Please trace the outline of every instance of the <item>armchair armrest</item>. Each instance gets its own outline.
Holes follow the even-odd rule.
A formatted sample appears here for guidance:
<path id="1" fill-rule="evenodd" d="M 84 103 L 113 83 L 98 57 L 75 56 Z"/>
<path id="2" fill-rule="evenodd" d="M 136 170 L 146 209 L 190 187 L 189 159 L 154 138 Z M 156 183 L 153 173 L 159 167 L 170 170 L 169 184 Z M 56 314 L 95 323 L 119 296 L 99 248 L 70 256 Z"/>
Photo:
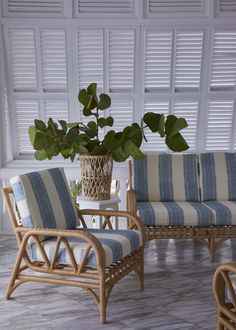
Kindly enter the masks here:
<path id="1" fill-rule="evenodd" d="M 144 225 L 140 218 L 135 215 L 131 214 L 131 213 L 126 211 L 110 210 L 98 210 L 88 209 L 84 209 L 82 210 L 78 210 L 78 214 L 80 219 L 81 219 L 82 223 L 85 223 L 83 216 L 87 215 L 98 216 L 103 216 L 105 219 L 102 228 L 104 228 L 107 226 L 110 228 L 112 228 L 110 223 L 109 218 L 115 216 L 113 217 L 125 218 L 127 219 L 129 226 L 128 224 L 129 229 L 134 229 L 139 230 L 142 234 L 143 241 L 143 245 L 145 244 L 146 240 L 145 226 Z"/>
<path id="2" fill-rule="evenodd" d="M 214 295 L 218 305 L 221 306 L 225 305 L 226 295 L 226 290 L 228 290 L 228 296 L 230 296 L 232 305 L 233 304 L 234 308 L 236 308 L 236 298 L 235 289 L 230 278 L 230 275 L 236 275 L 236 264 L 234 263 L 227 263 L 218 267 L 214 275 L 213 282 L 213 289 Z"/>

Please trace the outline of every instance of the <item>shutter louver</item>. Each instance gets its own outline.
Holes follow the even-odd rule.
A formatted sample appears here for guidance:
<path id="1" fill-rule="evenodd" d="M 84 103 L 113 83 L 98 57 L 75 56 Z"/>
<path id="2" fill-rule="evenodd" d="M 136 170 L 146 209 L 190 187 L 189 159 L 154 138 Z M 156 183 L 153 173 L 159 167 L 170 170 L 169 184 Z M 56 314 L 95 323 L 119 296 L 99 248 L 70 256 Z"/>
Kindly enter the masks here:
<path id="1" fill-rule="evenodd" d="M 236 31 L 221 31 L 215 32 L 214 39 L 212 59 L 212 63 L 211 80 L 210 84 L 212 92 L 217 90 L 226 91 L 234 91 L 236 84 Z"/>
<path id="2" fill-rule="evenodd" d="M 8 7 L 7 8 L 7 16 L 22 17 L 45 17 L 45 16 L 49 17 L 62 16 L 63 12 L 63 5 L 62 0 L 41 0 L 37 1 L 33 0 L 7 0 Z"/>
<path id="3" fill-rule="evenodd" d="M 143 143 L 143 149 L 145 152 L 149 152 L 153 151 L 155 152 L 166 151 L 167 149 L 163 139 L 160 137 L 158 133 L 153 133 L 147 128 L 145 131 L 145 135 L 148 141 Z M 161 102 L 145 102 L 144 105 L 144 113 L 148 112 L 152 112 L 161 114 L 162 112 L 165 116 L 169 115 L 169 103 L 168 101 L 165 101 Z"/>
<path id="4" fill-rule="evenodd" d="M 31 91 L 37 91 L 37 78 L 36 65 L 35 42 L 35 35 L 33 29 L 9 29 L 9 41 L 10 61 L 12 73 L 12 78 L 13 90 L 18 92 Z"/>
<path id="5" fill-rule="evenodd" d="M 67 64 L 66 53 L 65 30 L 57 30 L 44 30 L 40 31 L 40 35 L 41 57 L 42 65 L 43 87 L 43 92 L 67 92 Z"/>
<path id="6" fill-rule="evenodd" d="M 217 0 L 216 5 L 218 9 L 218 14 L 227 15 L 236 15 L 236 4 L 235 0 Z"/>
<path id="7" fill-rule="evenodd" d="M 19 155 L 22 154 L 32 154 L 33 150 L 33 149 L 30 143 L 28 132 L 28 128 L 29 126 L 34 124 L 34 119 L 39 118 L 39 108 L 38 101 L 34 100 L 17 100 L 15 101 L 16 123 L 16 134 L 17 152 Z"/>
<path id="8" fill-rule="evenodd" d="M 147 10 L 148 14 L 148 16 L 154 16 L 166 14 L 172 14 L 179 15 L 183 16 L 190 13 L 197 15 L 201 15 L 203 13 L 204 9 L 203 4 L 203 0 L 148 0 Z"/>
<path id="9" fill-rule="evenodd" d="M 99 91 L 102 91 L 104 87 L 104 69 L 103 64 L 104 60 L 103 55 L 103 30 L 80 30 L 77 35 L 78 39 L 78 66 L 79 88 L 81 89 L 86 87 L 92 82 L 96 82 Z"/>
<path id="10" fill-rule="evenodd" d="M 145 36 L 145 76 L 144 80 L 145 92 L 169 91 L 170 87 L 171 63 L 172 34 L 171 32 L 146 31 Z"/>
<path id="11" fill-rule="evenodd" d="M 199 106 L 199 102 L 197 101 L 175 101 L 173 109 L 173 113 L 178 117 L 182 117 L 186 119 L 188 124 L 188 127 L 184 129 L 182 133 L 184 137 L 188 143 L 190 148 L 190 150 L 196 150 L 196 144 L 197 128 L 198 118 Z"/>
<path id="12" fill-rule="evenodd" d="M 109 33 L 109 91 L 117 93 L 122 92 L 128 93 L 134 91 L 134 61 L 135 39 L 135 35 L 134 30 L 110 30 Z"/>
<path id="13" fill-rule="evenodd" d="M 69 102 L 61 100 L 63 101 L 45 101 L 44 104 L 45 119 L 47 120 L 50 118 L 51 118 L 56 121 L 61 120 L 62 120 L 68 121 L 68 103 Z"/>
<path id="14" fill-rule="evenodd" d="M 119 100 L 121 101 L 112 101 L 112 104 L 110 110 L 109 108 L 109 113 L 114 119 L 114 124 L 111 128 L 111 129 L 117 131 L 115 132 L 122 131 L 127 126 L 133 123 L 133 101 L 125 101 Z"/>
<path id="15" fill-rule="evenodd" d="M 77 0 L 77 8 L 78 14 L 79 16 L 85 14 L 89 15 L 94 14 L 97 16 L 110 17 L 111 14 L 114 14 L 118 16 L 122 16 L 127 15 L 131 16 L 133 13 L 133 0 L 119 0 L 121 1 L 113 0 Z"/>
<path id="16" fill-rule="evenodd" d="M 226 101 L 210 101 L 208 107 L 208 118 L 207 127 L 206 146 L 206 150 L 229 150 L 231 141 L 231 134 L 233 117 L 234 105 L 234 101 L 224 100 Z"/>
<path id="17" fill-rule="evenodd" d="M 176 37 L 176 50 L 175 77 L 175 91 L 198 91 L 200 87 L 201 63 L 202 58 L 203 36 L 203 31 L 197 32 L 177 32 Z"/>

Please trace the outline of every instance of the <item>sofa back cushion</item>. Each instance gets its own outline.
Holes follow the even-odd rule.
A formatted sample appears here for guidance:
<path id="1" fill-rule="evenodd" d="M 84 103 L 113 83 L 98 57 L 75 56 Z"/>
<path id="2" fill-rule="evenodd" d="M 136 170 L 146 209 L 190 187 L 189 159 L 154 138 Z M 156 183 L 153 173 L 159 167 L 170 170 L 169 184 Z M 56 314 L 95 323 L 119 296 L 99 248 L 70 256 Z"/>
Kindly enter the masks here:
<path id="1" fill-rule="evenodd" d="M 151 154 L 149 155 L 145 155 L 145 160 L 134 161 L 134 188 L 136 192 L 137 201 L 200 201 L 198 179 L 197 158 L 197 154 L 159 154 L 155 155 Z"/>
<path id="2" fill-rule="evenodd" d="M 223 201 L 230 200 L 236 200 L 236 153 L 216 152 L 214 153 L 204 153 L 199 155 L 200 167 L 200 178 L 201 192 L 202 200 L 204 201 L 219 200 Z"/>
<path id="3" fill-rule="evenodd" d="M 62 168 L 54 168 L 52 169 L 46 170 L 19 175 L 12 178 L 10 180 L 17 206 L 23 225 L 27 227 L 47 228 L 68 229 L 75 229 L 79 221 L 74 205 L 73 205 L 69 188 L 64 172 Z"/>

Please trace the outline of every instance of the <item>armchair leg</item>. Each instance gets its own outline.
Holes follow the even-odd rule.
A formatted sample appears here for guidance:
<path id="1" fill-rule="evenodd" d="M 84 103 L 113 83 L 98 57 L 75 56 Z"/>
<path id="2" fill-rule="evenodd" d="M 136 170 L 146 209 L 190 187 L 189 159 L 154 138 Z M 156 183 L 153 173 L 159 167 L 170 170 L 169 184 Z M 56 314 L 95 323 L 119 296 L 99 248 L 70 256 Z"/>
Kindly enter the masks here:
<path id="1" fill-rule="evenodd" d="M 22 253 L 22 249 L 20 249 L 16 259 L 14 267 L 12 271 L 11 277 L 9 282 L 6 294 L 6 299 L 10 299 L 10 297 L 15 288 L 22 283 L 17 283 L 17 285 L 15 285 L 16 280 L 19 274 L 19 271 L 22 259 L 23 258 Z"/>
<path id="2" fill-rule="evenodd" d="M 107 298 L 106 294 L 105 280 L 101 278 L 100 284 L 100 315 L 100 319 L 101 323 L 105 324 L 106 322 L 106 314 L 107 302 L 108 296 Z"/>

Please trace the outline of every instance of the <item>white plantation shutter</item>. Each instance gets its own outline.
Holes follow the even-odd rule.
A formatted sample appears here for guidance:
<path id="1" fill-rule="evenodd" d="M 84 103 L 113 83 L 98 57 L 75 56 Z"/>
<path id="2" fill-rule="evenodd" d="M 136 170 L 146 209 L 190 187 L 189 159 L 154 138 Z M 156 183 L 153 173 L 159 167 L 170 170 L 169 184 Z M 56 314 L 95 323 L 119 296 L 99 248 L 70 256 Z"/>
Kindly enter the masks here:
<path id="1" fill-rule="evenodd" d="M 40 30 L 40 40 L 41 56 L 42 68 L 43 90 L 49 92 L 55 92 L 60 91 L 64 92 L 67 91 L 67 66 L 66 49 L 65 30 Z"/>
<path id="2" fill-rule="evenodd" d="M 202 61 L 203 37 L 203 31 L 178 31 L 176 34 L 176 44 L 175 80 L 175 91 L 195 90 L 199 90 L 200 86 L 201 65 Z"/>
<path id="3" fill-rule="evenodd" d="M 37 78 L 36 65 L 35 42 L 35 33 L 33 29 L 8 29 L 9 44 L 10 62 L 12 74 L 12 83 L 14 91 L 37 91 Z"/>
<path id="4" fill-rule="evenodd" d="M 145 57 L 144 84 L 145 92 L 166 91 L 170 89 L 171 60 L 172 44 L 172 32 L 167 31 L 160 32 L 162 31 L 147 30 L 145 33 L 145 48 L 144 53 Z"/>
<path id="5" fill-rule="evenodd" d="M 16 128 L 15 135 L 17 151 L 18 155 L 30 153 L 34 152 L 33 151 L 33 149 L 30 143 L 28 132 L 28 127 L 34 123 L 34 119 L 39 118 L 39 106 L 38 101 L 34 100 L 16 100 L 15 103 L 16 115 L 15 122 Z"/>
<path id="6" fill-rule="evenodd" d="M 117 131 L 123 131 L 124 128 L 128 125 L 132 124 L 134 122 L 133 113 L 134 115 L 134 110 L 133 101 L 124 101 L 120 100 L 118 101 L 112 101 L 112 104 L 110 109 L 109 110 L 109 115 L 113 117 L 114 121 L 114 124 L 110 129 Z"/>
<path id="7" fill-rule="evenodd" d="M 143 143 L 143 150 L 146 152 L 152 152 L 150 151 L 158 152 L 165 151 L 168 149 L 165 145 L 164 140 L 160 137 L 158 133 L 152 133 L 148 128 L 146 129 L 145 130 L 145 135 L 148 141 Z M 161 102 L 145 102 L 144 105 L 144 113 L 148 112 L 152 112 L 161 114 L 162 112 L 166 117 L 169 113 L 169 103 L 168 101 L 165 101 Z"/>
<path id="8" fill-rule="evenodd" d="M 135 47 L 135 31 L 131 29 L 123 30 L 110 29 L 109 32 L 109 91 L 112 92 L 125 92 L 125 93 L 134 91 L 134 67 L 135 63 L 134 61 L 135 57 L 134 53 Z"/>
<path id="9" fill-rule="evenodd" d="M 147 0 L 146 3 L 146 14 L 147 16 L 156 17 L 163 14 L 167 16 L 169 15 L 182 16 L 186 16 L 186 14 L 196 16 L 201 16 L 204 12 L 204 1 L 206 0 Z"/>
<path id="10" fill-rule="evenodd" d="M 78 63 L 78 69 L 79 89 L 84 88 L 88 86 L 92 82 L 96 82 L 98 86 L 98 90 L 103 90 L 104 86 L 104 47 L 104 39 L 103 35 L 104 33 L 102 29 L 97 29 L 95 30 L 79 30 L 77 34 Z"/>
<path id="11" fill-rule="evenodd" d="M 221 100 L 209 101 L 208 110 L 207 135 L 206 133 L 206 150 L 230 150 L 231 141 L 232 127 L 234 107 L 234 101 L 230 101 L 226 99 L 227 100 Z"/>
<path id="12" fill-rule="evenodd" d="M 216 90 L 227 91 L 227 90 L 232 91 L 235 89 L 236 83 L 236 31 L 216 31 L 214 35 L 213 51 L 212 58 L 211 80 L 210 83 L 211 89 L 212 91 Z"/>
<path id="13" fill-rule="evenodd" d="M 63 100 L 61 101 L 45 101 L 44 104 L 45 119 L 46 121 L 50 118 L 51 118 L 56 121 L 61 120 L 69 121 L 68 120 L 68 101 L 63 101 Z"/>
<path id="14" fill-rule="evenodd" d="M 216 14 L 224 16 L 224 15 L 235 16 L 236 14 L 236 4 L 235 0 L 216 0 L 215 2 L 216 10 Z"/>
<path id="15" fill-rule="evenodd" d="M 188 127 L 186 128 L 181 132 L 188 143 L 190 148 L 193 152 L 196 148 L 197 127 L 198 120 L 199 106 L 199 102 L 197 101 L 175 101 L 173 107 L 173 114 L 177 116 L 178 117 L 182 117 L 186 119 L 188 124 Z"/>
<path id="16" fill-rule="evenodd" d="M 105 17 L 106 16 L 111 17 L 109 16 L 114 15 L 118 17 L 120 16 L 124 17 L 124 15 L 127 16 L 132 16 L 134 11 L 134 1 L 136 0 L 118 0 L 120 1 L 114 0 L 76 0 L 76 12 L 77 16 L 82 16 L 87 14 L 89 16 L 93 16 L 94 13 L 97 16 L 101 16 Z"/>
<path id="17" fill-rule="evenodd" d="M 41 0 L 37 1 L 33 0 L 4 0 L 4 1 L 6 5 L 5 16 L 14 17 L 62 17 L 63 15 L 63 0 Z"/>

